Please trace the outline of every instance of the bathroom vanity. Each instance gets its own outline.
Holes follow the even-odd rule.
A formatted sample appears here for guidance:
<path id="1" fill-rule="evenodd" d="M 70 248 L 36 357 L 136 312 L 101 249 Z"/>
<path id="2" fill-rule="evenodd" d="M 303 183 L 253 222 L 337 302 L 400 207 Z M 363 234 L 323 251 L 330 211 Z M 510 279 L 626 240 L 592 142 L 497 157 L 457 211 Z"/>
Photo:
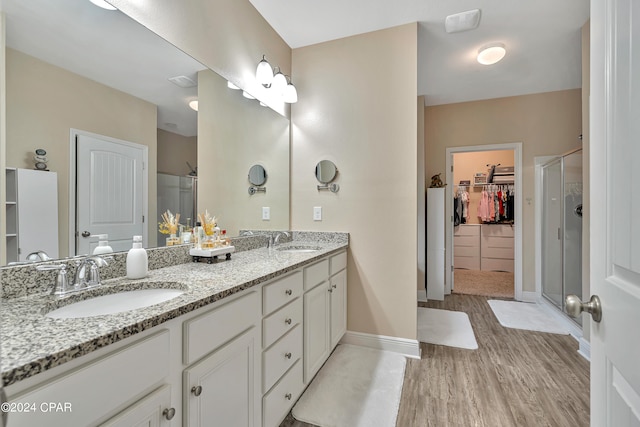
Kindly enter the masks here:
<path id="1" fill-rule="evenodd" d="M 348 235 L 341 233 L 294 233 L 294 241 L 280 246 L 237 252 L 231 260 L 222 260 L 215 264 L 187 263 L 152 270 L 147 278 L 131 282 L 122 277 L 103 281 L 101 292 L 157 287 L 180 289 L 182 294 L 161 304 L 117 314 L 52 320 L 45 315 L 61 302 L 48 295 L 33 295 L 4 301 L 2 309 L 2 370 L 9 401 L 9 421 L 11 426 L 90 426 L 94 425 L 117 426 L 145 425 L 160 426 L 278 426 L 346 331 L 347 259 Z"/>

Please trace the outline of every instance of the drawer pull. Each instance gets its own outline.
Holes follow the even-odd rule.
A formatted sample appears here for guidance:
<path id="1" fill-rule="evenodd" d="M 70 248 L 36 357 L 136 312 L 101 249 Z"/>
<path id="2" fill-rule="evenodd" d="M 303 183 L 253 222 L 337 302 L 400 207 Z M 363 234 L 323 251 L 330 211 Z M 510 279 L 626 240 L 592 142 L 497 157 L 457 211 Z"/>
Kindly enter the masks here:
<path id="1" fill-rule="evenodd" d="M 292 323 L 292 319 L 291 318 L 287 318 L 286 320 L 285 318 L 285 322 L 288 326 L 289 325 Z"/>
<path id="2" fill-rule="evenodd" d="M 290 295 L 288 296 L 292 295 L 292 290 L 290 289 L 288 289 L 285 291 L 286 295 Z"/>
<path id="3" fill-rule="evenodd" d="M 290 359 L 291 359 L 292 355 L 292 353 L 291 352 L 287 352 L 286 354 L 285 352 L 285 358 Z"/>
<path id="4" fill-rule="evenodd" d="M 202 391 L 202 386 L 193 386 L 191 390 L 192 394 L 196 396 L 197 397 L 201 395 Z"/>
<path id="5" fill-rule="evenodd" d="M 163 416 L 168 420 L 172 420 L 174 417 L 176 412 L 175 408 L 166 408 L 162 413 Z"/>
<path id="6" fill-rule="evenodd" d="M 292 395 L 291 393 L 287 393 L 286 395 L 285 393 L 285 397 L 287 400 L 291 400 L 292 399 Z"/>

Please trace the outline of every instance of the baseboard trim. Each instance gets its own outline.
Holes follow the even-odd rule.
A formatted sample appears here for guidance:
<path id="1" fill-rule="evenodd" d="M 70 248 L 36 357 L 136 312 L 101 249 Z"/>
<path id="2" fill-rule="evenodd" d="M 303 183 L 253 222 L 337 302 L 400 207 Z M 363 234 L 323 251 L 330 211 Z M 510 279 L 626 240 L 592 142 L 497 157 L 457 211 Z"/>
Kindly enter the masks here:
<path id="1" fill-rule="evenodd" d="M 526 291 L 522 291 L 520 301 L 525 302 L 531 302 L 533 303 L 538 302 L 539 297 L 537 293 L 535 292 Z"/>
<path id="2" fill-rule="evenodd" d="M 409 358 L 419 359 L 421 356 L 419 342 L 416 340 L 394 337 L 347 331 L 339 343 L 356 345 L 385 351 L 389 351 L 401 354 Z"/>
<path id="3" fill-rule="evenodd" d="M 582 336 L 579 340 L 579 348 L 578 353 L 582 356 L 588 361 L 590 362 L 590 342 L 584 339 Z"/>

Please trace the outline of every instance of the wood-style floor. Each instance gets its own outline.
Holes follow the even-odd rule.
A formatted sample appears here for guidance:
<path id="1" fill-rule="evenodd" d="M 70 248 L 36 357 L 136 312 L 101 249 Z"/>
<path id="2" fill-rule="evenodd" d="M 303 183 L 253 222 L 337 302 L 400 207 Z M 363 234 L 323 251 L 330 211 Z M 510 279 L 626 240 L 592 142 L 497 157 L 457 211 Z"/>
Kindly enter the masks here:
<path id="1" fill-rule="evenodd" d="M 445 427 L 449 426 L 524 427 L 576 427 L 589 426 L 589 364 L 577 353 L 578 343 L 570 336 L 543 333 L 506 328 L 499 324 L 487 302 L 488 297 L 452 294 L 444 300 L 418 304 L 425 307 L 468 312 L 479 347 L 478 351 L 421 343 L 422 356 L 420 360 L 408 359 L 401 401 L 396 427 L 423 426 Z M 309 427 L 289 417 L 282 423 L 281 427 Z"/>

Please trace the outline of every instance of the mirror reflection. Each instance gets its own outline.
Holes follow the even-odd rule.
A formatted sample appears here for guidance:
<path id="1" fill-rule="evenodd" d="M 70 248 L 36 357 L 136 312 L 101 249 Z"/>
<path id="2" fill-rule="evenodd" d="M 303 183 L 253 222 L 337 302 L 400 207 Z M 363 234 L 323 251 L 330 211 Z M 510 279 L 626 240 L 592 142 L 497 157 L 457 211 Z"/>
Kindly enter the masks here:
<path id="1" fill-rule="evenodd" d="M 327 184 L 332 182 L 336 178 L 337 172 L 337 167 L 332 161 L 328 160 L 321 160 L 316 166 L 315 173 L 318 181 L 323 184 Z"/>
<path id="2" fill-rule="evenodd" d="M 251 167 L 249 171 L 248 178 L 249 182 L 253 185 L 260 186 L 264 185 L 267 179 L 267 175 L 266 171 L 262 165 L 256 164 Z"/>
<path id="3" fill-rule="evenodd" d="M 206 209 L 220 217 L 221 226 L 230 232 L 249 225 L 242 223 L 246 216 L 235 216 L 235 212 L 248 212 L 246 218 L 259 217 L 232 190 L 224 188 L 224 183 L 233 178 L 231 174 L 247 170 L 245 153 L 253 151 L 252 164 L 257 156 L 270 169 L 288 171 L 288 145 L 284 151 L 278 141 L 273 150 L 265 144 L 250 144 L 246 133 L 271 135 L 271 139 L 285 136 L 288 144 L 288 120 L 274 112 L 242 97 L 240 91 L 229 90 L 224 79 L 120 12 L 101 9 L 84 0 L 4 0 L 1 5 L 6 17 L 6 54 L 7 144 L 5 156 L 7 168 L 33 170 L 35 150 L 46 149 L 49 170 L 57 176 L 58 258 L 92 252 L 99 240 L 91 238 L 86 248 L 78 249 L 82 235 L 109 234 L 109 245 L 116 251 L 130 249 L 132 234 L 143 234 L 146 248 L 165 243 L 158 233 L 159 215 L 171 207 L 182 211 L 181 222 Z M 143 188 L 131 196 L 142 200 L 142 210 L 124 219 L 139 223 L 142 232 L 127 230 L 122 237 L 112 230 L 93 230 L 92 226 L 105 225 L 112 206 L 122 207 L 129 200 L 119 198 L 118 184 L 104 178 L 102 186 L 113 190 L 94 204 L 91 196 L 80 198 L 71 183 L 74 179 L 79 183 L 92 182 L 94 177 L 81 178 L 72 159 L 77 145 L 74 132 L 118 143 L 126 142 L 142 147 L 147 153 L 146 160 L 141 161 Z M 275 210 L 282 208 L 284 224 L 260 224 L 262 228 L 288 227 L 288 174 L 286 179 L 272 180 L 271 186 L 282 185 L 277 197 L 269 202 Z M 43 248 L 23 248 L 19 234 L 1 238 L 14 241 L 14 254 L 6 254 L 9 262 Z M 82 229 L 75 222 L 78 207 L 88 208 L 89 227 Z M 197 85 L 204 76 L 209 85 L 224 86 L 225 93 L 204 91 Z M 26 224 L 37 232 L 39 224 L 35 220 L 22 219 L 22 227 Z M 54 202 L 37 210 L 39 214 L 54 210 Z M 200 96 L 198 113 L 187 105 Z M 207 171 L 196 186 L 194 178 L 204 167 Z M 204 137 L 198 135 L 203 120 L 207 124 Z M 246 130 L 238 136 L 237 123 L 243 123 Z M 223 206 L 225 214 L 219 215 L 215 208 Z M 274 131 L 263 132 L 258 126 L 264 126 Z M 218 126 L 215 134 L 209 131 L 210 126 Z M 3 172 L 3 182 L 8 184 L 7 175 Z M 198 192 L 209 196 L 198 198 Z"/>

